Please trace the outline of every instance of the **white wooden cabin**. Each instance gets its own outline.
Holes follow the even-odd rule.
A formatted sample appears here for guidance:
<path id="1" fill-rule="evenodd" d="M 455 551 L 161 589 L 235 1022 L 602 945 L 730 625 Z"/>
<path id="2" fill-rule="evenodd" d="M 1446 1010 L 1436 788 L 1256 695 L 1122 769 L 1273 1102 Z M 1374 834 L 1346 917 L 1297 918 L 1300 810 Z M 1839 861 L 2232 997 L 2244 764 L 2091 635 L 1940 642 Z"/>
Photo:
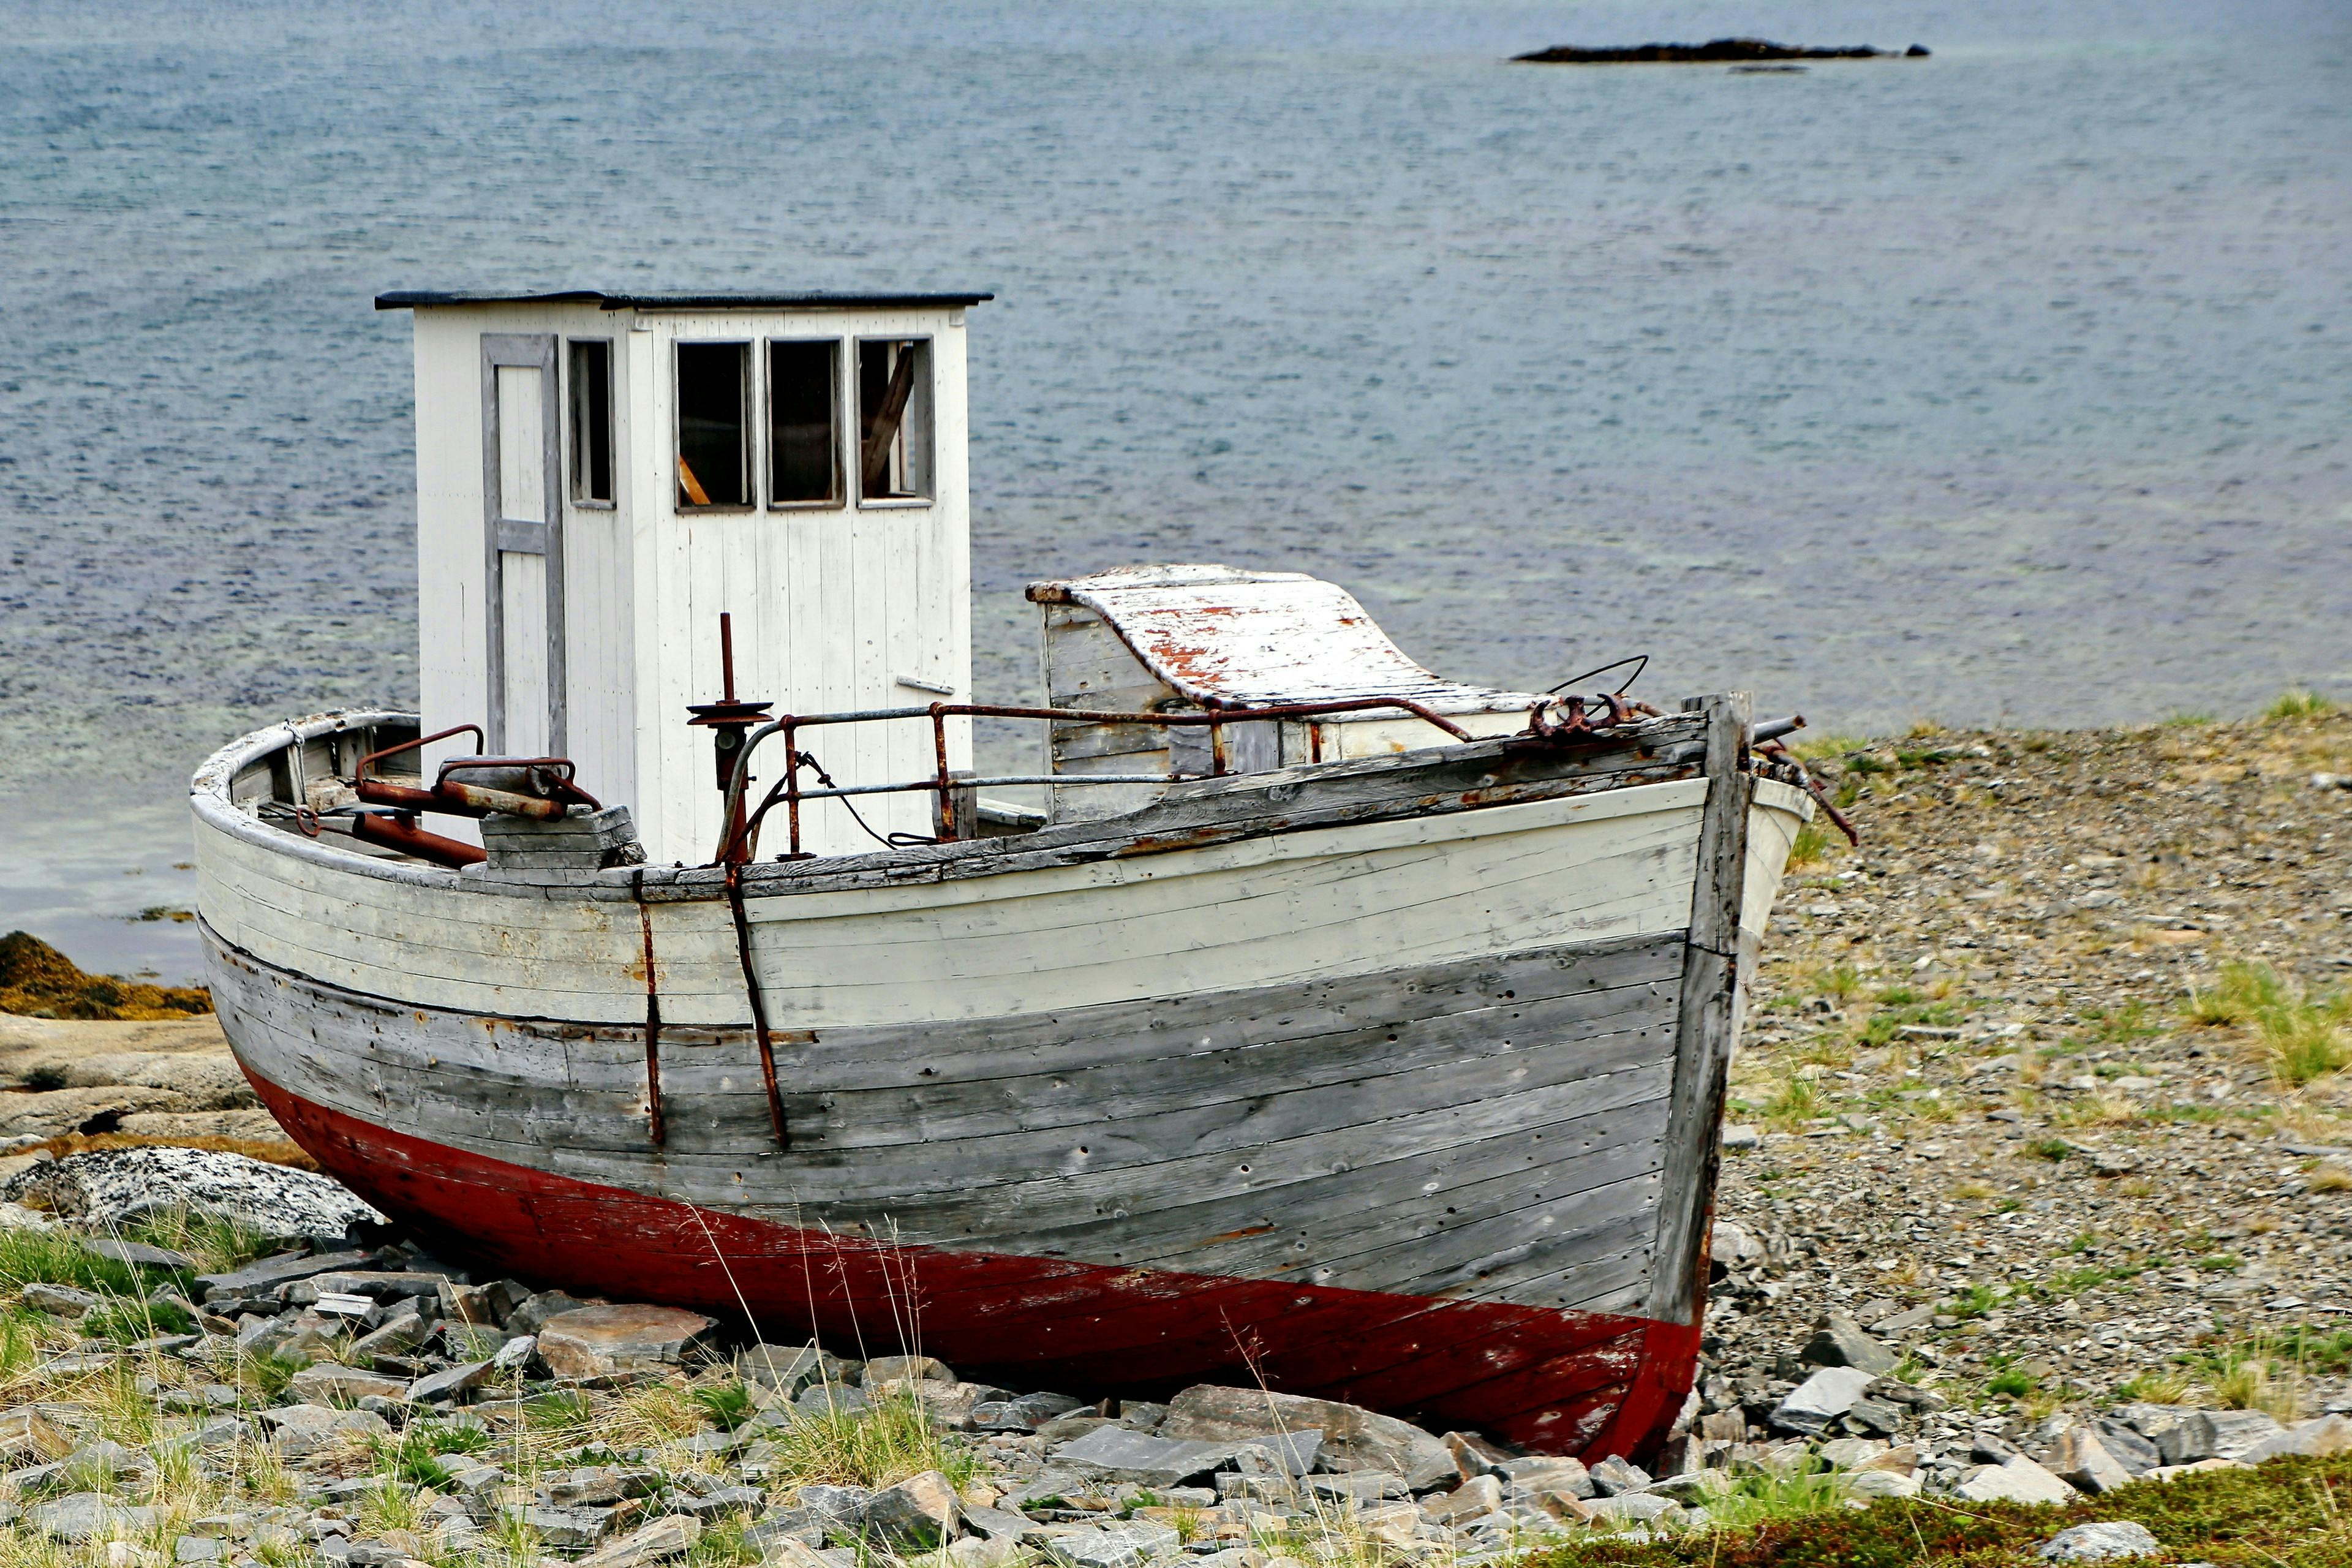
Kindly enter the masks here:
<path id="1" fill-rule="evenodd" d="M 722 817 L 709 732 L 687 725 L 688 707 L 720 696 L 719 614 L 732 615 L 736 694 L 783 714 L 971 700 L 965 311 L 988 295 L 625 295 L 584 291 L 537 295 L 396 292 L 376 304 L 415 313 L 421 704 L 425 731 L 480 722 L 493 753 L 572 756 L 582 785 L 606 803 L 631 806 L 650 861 L 699 863 L 711 858 Z M 935 767 L 929 724 L 895 722 L 813 731 L 803 742 L 840 782 L 915 778 Z M 824 855 L 875 847 L 839 803 L 811 804 L 803 814 L 805 847 Z M 858 808 L 877 831 L 929 832 L 930 796 L 866 796 Z M 969 721 L 950 723 L 950 765 L 970 767 Z M 782 766 L 782 745 L 771 742 L 754 770 L 765 780 Z M 464 750 L 463 742 L 434 748 L 425 765 Z"/>
<path id="2" fill-rule="evenodd" d="M 1027 597 L 1044 607 L 1044 679 L 1050 706 L 1123 713 L 1202 711 L 1211 706 L 1275 706 L 1402 697 L 1444 717 L 1475 738 L 1521 731 L 1545 696 L 1467 685 L 1436 676 L 1403 653 L 1346 589 L 1307 574 L 1195 564 L 1139 566 L 1029 585 Z M 1405 710 L 1374 709 L 1323 716 L 1223 725 L 1216 758 L 1208 728 L 1055 721 L 1049 737 L 1050 772 L 1063 775 L 1244 773 L 1450 744 L 1454 738 Z M 1163 793 L 1153 784 L 1056 785 L 1051 786 L 1053 821 L 1091 820 L 1139 807 Z"/>

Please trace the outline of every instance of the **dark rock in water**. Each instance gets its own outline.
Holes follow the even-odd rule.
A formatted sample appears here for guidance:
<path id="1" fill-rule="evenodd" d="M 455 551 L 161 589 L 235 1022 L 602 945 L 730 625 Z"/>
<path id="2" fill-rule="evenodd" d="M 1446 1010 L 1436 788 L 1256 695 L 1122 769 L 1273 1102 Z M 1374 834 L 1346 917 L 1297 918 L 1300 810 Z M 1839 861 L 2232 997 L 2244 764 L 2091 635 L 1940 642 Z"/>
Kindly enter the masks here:
<path id="1" fill-rule="evenodd" d="M 207 1014 L 212 1011 L 208 992 L 196 988 L 159 987 L 112 976 L 86 973 L 58 950 L 20 930 L 0 937 L 0 1012 L 57 1018 L 99 1020 L 173 1020 Z M 186 918 L 174 910 L 172 919 Z"/>
<path id="2" fill-rule="evenodd" d="M 1654 43 L 1633 47 L 1589 48 L 1565 45 L 1512 58 L 1517 61 L 1533 63 L 1582 64 L 1657 63 L 1743 63 L 1781 60 L 1863 58 L 1926 58 L 1930 51 L 1916 44 L 1906 51 L 1884 50 L 1865 46 L 1836 47 L 1787 46 L 1756 38 L 1723 38 L 1699 45 Z"/>

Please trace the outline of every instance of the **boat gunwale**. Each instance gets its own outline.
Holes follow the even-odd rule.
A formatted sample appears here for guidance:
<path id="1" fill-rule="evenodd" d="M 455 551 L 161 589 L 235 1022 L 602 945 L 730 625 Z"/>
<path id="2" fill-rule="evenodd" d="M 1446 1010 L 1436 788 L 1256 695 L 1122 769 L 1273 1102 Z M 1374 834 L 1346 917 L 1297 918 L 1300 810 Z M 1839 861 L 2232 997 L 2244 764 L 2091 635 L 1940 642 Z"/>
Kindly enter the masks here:
<path id="1" fill-rule="evenodd" d="M 206 758 L 190 779 L 191 808 L 200 822 L 234 839 L 320 867 L 427 889 L 529 898 L 565 895 L 590 901 L 698 901 L 726 897 L 723 868 L 716 865 L 629 866 L 549 874 L 474 873 L 370 855 L 273 826 L 237 806 L 229 796 L 236 776 L 257 762 L 328 735 L 380 723 L 422 723 L 417 713 L 381 707 L 327 710 L 259 728 L 231 741 Z M 1027 833 L 782 862 L 756 862 L 743 868 L 745 893 L 771 897 L 821 890 L 816 883 L 878 874 L 900 882 L 1015 854 L 1147 841 L 1160 826 L 1154 815 L 1225 796 L 1264 795 L 1271 805 L 1286 804 L 1302 784 L 1375 777 L 1409 769 L 1499 761 L 1525 742 L 1525 736 L 1506 735 L 1392 753 L 1172 783 L 1161 798 L 1123 816 L 1052 826 Z M 1698 711 L 1670 713 L 1595 738 L 1599 742 L 1655 749 L 1652 766 L 1674 767 L 1698 762 L 1675 753 L 1703 743 Z M 1518 802 L 1465 799 L 1459 803 L 1400 814 L 1441 816 Z M 1172 853 L 1195 846 L 1171 841 L 1144 852 Z M 1007 866 L 970 868 L 982 877 L 1018 869 Z M 1301 830 L 1342 824 L 1298 822 Z"/>

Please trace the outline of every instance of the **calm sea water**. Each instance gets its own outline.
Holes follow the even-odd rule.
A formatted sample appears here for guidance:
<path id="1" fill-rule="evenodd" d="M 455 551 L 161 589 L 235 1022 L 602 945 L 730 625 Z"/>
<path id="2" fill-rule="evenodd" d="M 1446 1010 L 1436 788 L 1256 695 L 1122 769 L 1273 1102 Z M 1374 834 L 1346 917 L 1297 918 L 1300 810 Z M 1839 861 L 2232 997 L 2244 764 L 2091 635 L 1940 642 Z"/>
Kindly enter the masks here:
<path id="1" fill-rule="evenodd" d="M 1034 663 L 1028 578 L 1141 559 L 1214 559 L 1312 570 L 1353 586 L 1408 650 L 1461 678 L 1544 684 L 1624 652 L 1650 651 L 1653 696 L 1737 684 L 1843 730 L 1943 720 L 2082 724 L 2252 707 L 2291 683 L 2352 686 L 2352 10 L 2339 2 L 1911 4 L 1102 4 L 42 5 L 0 1 L 0 927 L 28 926 L 97 965 L 193 971 L 190 927 L 123 917 L 190 900 L 182 787 L 192 763 L 226 736 L 289 712 L 414 694 L 408 319 L 369 309 L 384 287 L 941 287 L 995 290 L 972 320 L 973 488 L 982 690 L 1025 695 Z M 1526 47 L 1738 35 L 1932 47 L 1935 58 L 1740 76 L 1714 68 L 1565 69 L 1501 64 Z"/>

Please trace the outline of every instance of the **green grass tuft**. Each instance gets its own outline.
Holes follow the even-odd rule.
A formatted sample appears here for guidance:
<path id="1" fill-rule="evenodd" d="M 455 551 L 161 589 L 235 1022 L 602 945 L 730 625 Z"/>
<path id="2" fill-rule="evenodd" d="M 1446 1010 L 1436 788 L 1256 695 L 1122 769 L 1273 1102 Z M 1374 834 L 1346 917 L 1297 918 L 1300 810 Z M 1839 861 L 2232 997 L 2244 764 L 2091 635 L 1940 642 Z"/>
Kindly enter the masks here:
<path id="1" fill-rule="evenodd" d="M 793 1423 L 773 1434 L 774 1450 L 769 1461 L 772 1471 L 789 1475 L 801 1484 L 814 1482 L 882 1488 L 928 1470 L 938 1470 L 960 1487 L 976 1472 L 977 1456 L 970 1449 L 946 1447 L 917 1396 L 904 1393 L 888 1395 L 864 1411 L 800 1407 Z"/>
<path id="2" fill-rule="evenodd" d="M 747 1388 L 740 1382 L 698 1387 L 692 1391 L 691 1397 L 718 1426 L 731 1431 L 751 1418 L 754 1408 Z"/>
<path id="3" fill-rule="evenodd" d="M 2307 689 L 2291 689 L 2273 701 L 2264 710 L 2263 717 L 2273 721 L 2322 716 L 2333 710 L 2335 705 L 2329 699 Z"/>
<path id="4" fill-rule="evenodd" d="M 194 1321 L 187 1312 L 168 1303 L 133 1300 L 119 1300 L 101 1303 L 84 1317 L 81 1326 L 87 1337 L 110 1340 L 125 1346 L 163 1334 L 185 1334 L 194 1331 Z"/>
<path id="5" fill-rule="evenodd" d="M 57 1231 L 8 1230 L 0 1233 L 0 1285 L 15 1290 L 35 1282 L 68 1286 L 113 1296 L 143 1297 L 151 1288 L 150 1279 L 184 1284 L 166 1270 L 142 1268 L 92 1254 L 77 1236 Z"/>
<path id="6" fill-rule="evenodd" d="M 2233 961 L 2221 966 L 2213 987 L 2191 993 L 2185 1011 L 2193 1022 L 2212 1026 L 2250 1026 L 2261 1043 L 2274 1077 L 2288 1087 L 2299 1087 L 2352 1067 L 2352 1042 L 2347 1039 L 2347 1025 L 2352 1023 L 2352 996 L 2337 990 L 2311 994 L 2266 964 Z"/>

